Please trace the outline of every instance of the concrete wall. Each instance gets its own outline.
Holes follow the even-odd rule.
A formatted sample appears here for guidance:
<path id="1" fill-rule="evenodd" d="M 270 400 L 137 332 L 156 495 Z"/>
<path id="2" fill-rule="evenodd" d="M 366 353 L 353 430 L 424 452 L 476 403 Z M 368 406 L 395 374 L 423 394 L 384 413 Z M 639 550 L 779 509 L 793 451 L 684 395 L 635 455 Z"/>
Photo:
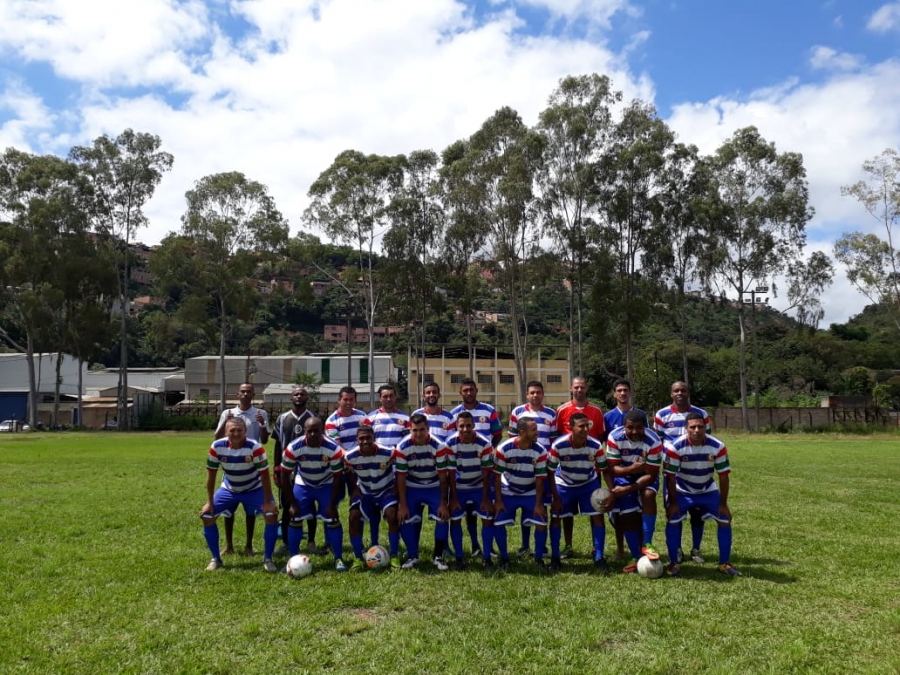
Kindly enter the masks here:
<path id="1" fill-rule="evenodd" d="M 784 427 L 790 429 L 796 427 L 812 427 L 846 423 L 876 424 L 897 426 L 897 418 L 878 414 L 873 410 L 862 407 L 826 408 L 760 408 L 758 420 L 756 410 L 752 405 L 749 411 L 751 428 L 766 427 Z M 718 429 L 742 429 L 741 407 L 720 407 L 711 410 L 713 432 Z"/>

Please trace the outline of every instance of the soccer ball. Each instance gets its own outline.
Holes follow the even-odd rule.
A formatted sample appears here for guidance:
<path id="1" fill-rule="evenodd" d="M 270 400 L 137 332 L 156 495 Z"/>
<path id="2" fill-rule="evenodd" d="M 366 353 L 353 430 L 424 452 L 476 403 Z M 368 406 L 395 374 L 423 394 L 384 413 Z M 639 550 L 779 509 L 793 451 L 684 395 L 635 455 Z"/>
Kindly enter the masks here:
<path id="1" fill-rule="evenodd" d="M 605 512 L 603 503 L 611 494 L 607 488 L 602 487 L 593 491 L 590 497 L 591 506 L 599 513 L 603 513 Z"/>
<path id="2" fill-rule="evenodd" d="M 367 567 L 374 570 L 386 568 L 390 563 L 390 558 L 388 550 L 384 547 L 379 545 L 375 545 L 368 549 L 363 556 Z"/>
<path id="3" fill-rule="evenodd" d="M 312 563 L 306 555 L 298 554 L 289 559 L 286 566 L 286 573 L 289 578 L 299 579 L 307 576 L 312 573 Z"/>
<path id="4" fill-rule="evenodd" d="M 664 569 L 663 563 L 659 560 L 652 560 L 646 556 L 642 556 L 638 561 L 637 566 L 637 571 L 640 576 L 653 579 L 659 578 L 663 575 Z"/>

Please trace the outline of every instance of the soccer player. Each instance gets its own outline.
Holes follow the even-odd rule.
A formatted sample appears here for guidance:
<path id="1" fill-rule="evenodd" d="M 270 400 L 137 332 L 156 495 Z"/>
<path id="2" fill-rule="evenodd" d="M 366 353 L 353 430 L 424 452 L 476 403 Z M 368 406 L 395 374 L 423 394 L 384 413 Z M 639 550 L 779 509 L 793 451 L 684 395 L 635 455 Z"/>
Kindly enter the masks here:
<path id="1" fill-rule="evenodd" d="M 206 482 L 207 500 L 200 512 L 204 535 L 212 557 L 205 571 L 215 571 L 223 566 L 219 548 L 219 535 L 216 520 L 219 515 L 233 516 L 238 505 L 242 505 L 246 514 L 263 514 L 265 520 L 264 539 L 264 568 L 268 573 L 277 571 L 272 558 L 277 539 L 278 517 L 265 450 L 257 440 L 248 438 L 246 424 L 242 417 L 236 415 L 225 422 L 225 438 L 215 440 L 210 447 L 207 458 L 207 475 Z M 215 486 L 216 476 L 221 466 L 224 476 L 222 484 L 216 491 Z"/>
<path id="2" fill-rule="evenodd" d="M 423 401 L 425 405 L 413 412 L 425 415 L 428 421 L 430 434 L 444 443 L 455 432 L 454 417 L 452 412 L 442 407 L 439 403 L 441 394 L 439 385 L 432 381 L 425 383 L 423 394 Z"/>
<path id="3" fill-rule="evenodd" d="M 291 502 L 288 541 L 289 556 L 298 555 L 303 535 L 303 522 L 316 518 L 323 521 L 325 528 L 325 538 L 334 557 L 336 570 L 342 572 L 347 569 L 342 559 L 343 531 L 338 512 L 338 506 L 344 495 L 343 470 L 343 449 L 333 440 L 325 436 L 321 419 L 313 417 L 305 421 L 305 435 L 295 440 L 285 448 L 282 463 L 283 471 L 296 474 Z"/>
<path id="4" fill-rule="evenodd" d="M 740 572 L 730 563 L 732 542 L 731 513 L 727 503 L 730 489 L 730 467 L 726 445 L 706 432 L 707 421 L 700 413 L 689 413 L 685 416 L 686 434 L 667 447 L 665 474 L 668 486 L 669 502 L 667 508 L 666 538 L 670 561 L 666 571 L 671 577 L 679 574 L 678 554 L 682 533 L 682 523 L 689 509 L 696 508 L 703 519 L 711 519 L 717 522 L 719 554 L 718 570 L 729 576 L 740 576 Z M 718 475 L 718 486 L 714 476 Z"/>
<path id="5" fill-rule="evenodd" d="M 539 381 L 535 380 L 527 383 L 526 388 L 526 394 L 527 402 L 513 409 L 510 415 L 508 433 L 511 438 L 517 436 L 517 421 L 519 417 L 526 416 L 532 419 L 537 423 L 539 441 L 547 450 L 558 435 L 556 411 L 543 405 L 544 397 L 543 384 Z M 521 528 L 522 546 L 517 552 L 518 557 L 527 556 L 530 552 L 530 528 L 524 521 Z M 544 494 L 545 501 L 549 499 L 550 494 L 548 489 Z M 569 539 L 569 555 L 571 552 L 571 535 Z M 602 414 L 600 418 L 602 424 Z"/>
<path id="6" fill-rule="evenodd" d="M 456 568 L 464 570 L 462 521 L 463 517 L 482 517 L 482 546 L 478 545 L 476 529 L 474 537 L 471 530 L 473 557 L 482 557 L 486 568 L 492 567 L 490 556 L 493 539 L 492 502 L 490 490 L 493 469 L 492 448 L 490 440 L 476 433 L 472 413 L 462 410 L 456 420 L 457 431 L 445 442 L 449 451 L 451 497 L 450 501 L 451 513 L 450 536 L 456 557 Z M 452 471 L 455 467 L 455 477 Z"/>
<path id="7" fill-rule="evenodd" d="M 600 487 L 599 475 L 603 475 L 608 488 L 613 488 L 601 442 L 590 436 L 591 420 L 583 413 L 577 411 L 568 417 L 569 433 L 557 439 L 553 444 L 549 453 L 548 470 L 549 484 L 552 496 L 550 531 L 551 553 L 551 570 L 558 570 L 560 566 L 560 519 L 573 516 L 577 512 L 590 517 L 594 556 L 594 565 L 604 573 L 609 574 L 609 566 L 604 556 L 605 538 L 605 528 L 602 513 L 595 510 L 591 503 L 591 494 Z M 610 506 L 612 501 L 610 497 L 606 506 Z"/>
<path id="8" fill-rule="evenodd" d="M 430 435 L 427 420 L 424 415 L 418 414 L 411 417 L 410 433 L 397 446 L 394 453 L 397 493 L 399 505 L 398 516 L 401 537 L 406 545 L 408 558 L 400 568 L 407 570 L 412 569 L 418 564 L 420 530 L 415 525 L 421 521 L 423 509 L 427 505 L 430 518 L 436 521 L 433 565 L 441 572 L 449 569 L 443 558 L 449 531 L 449 505 L 448 460 L 449 452 L 445 445 Z"/>
<path id="9" fill-rule="evenodd" d="M 691 405 L 689 387 L 685 382 L 677 381 L 672 384 L 671 391 L 672 405 L 657 411 L 653 426 L 663 441 L 665 449 L 685 433 L 686 419 L 687 414 L 691 413 L 700 414 L 706 426 L 706 431 L 710 432 L 710 422 L 709 417 L 705 410 Z M 705 562 L 700 550 L 704 528 L 704 524 L 697 511 L 691 511 L 691 524 L 692 540 L 691 557 L 693 561 L 699 564 Z M 684 557 L 680 552 L 679 562 Z"/>
<path id="10" fill-rule="evenodd" d="M 546 548 L 547 534 L 547 515 L 543 497 L 546 487 L 548 452 L 538 441 L 538 429 L 536 420 L 521 416 L 517 421 L 518 435 L 501 443 L 494 451 L 494 479 L 495 483 L 494 520 L 494 537 L 500 552 L 500 568 L 506 570 L 509 566 L 508 542 L 506 527 L 515 523 L 516 512 L 521 511 L 521 522 L 536 526 L 534 562 L 544 570 L 543 556 Z"/>
<path id="11" fill-rule="evenodd" d="M 651 543 L 656 524 L 659 477 L 663 456 L 662 442 L 656 434 L 645 427 L 645 416 L 641 410 L 633 409 L 624 415 L 624 426 L 614 429 L 607 438 L 606 458 L 613 475 L 613 506 L 617 527 L 621 529 L 626 540 L 633 560 L 622 569 L 624 573 L 634 573 L 637 569 L 637 561 L 643 554 L 654 561 L 660 558 Z"/>
<path id="12" fill-rule="evenodd" d="M 376 443 L 393 449 L 407 434 L 410 426 L 409 416 L 397 407 L 397 395 L 393 385 L 386 384 L 379 387 L 378 392 L 381 407 L 369 413 L 364 423 L 370 425 L 374 430 Z"/>
<path id="13" fill-rule="evenodd" d="M 465 378 L 461 381 L 459 391 L 462 403 L 454 408 L 451 412 L 455 421 L 461 411 L 468 411 L 472 416 L 476 433 L 490 440 L 494 448 L 502 439 L 502 427 L 498 413 L 492 405 L 477 400 L 478 389 L 474 380 L 470 378 Z M 478 548 L 477 516 L 473 513 L 466 515 L 467 530 L 473 545 L 473 551 L 477 552 Z"/>
<path id="14" fill-rule="evenodd" d="M 264 446 L 269 440 L 268 416 L 265 410 L 256 407 L 252 404 L 255 393 L 254 386 L 249 383 L 244 383 L 239 386 L 238 393 L 238 405 L 232 409 L 224 410 L 221 415 L 216 429 L 214 439 L 224 438 L 226 434 L 226 424 L 228 420 L 238 416 L 244 419 L 248 438 L 259 441 Z M 246 543 L 244 551 L 244 555 L 254 555 L 253 542 L 255 527 L 255 515 L 246 513 Z M 234 516 L 225 516 L 225 530 L 226 546 L 223 552 L 227 554 L 234 553 L 233 536 Z"/>
<path id="15" fill-rule="evenodd" d="M 307 419 L 315 415 L 307 408 L 308 400 L 308 392 L 305 386 L 299 384 L 292 387 L 291 394 L 291 409 L 283 413 L 277 418 L 271 434 L 274 439 L 274 476 L 276 485 L 279 489 L 281 514 L 281 531 L 284 550 L 287 551 L 287 544 L 291 499 L 293 488 L 293 475 L 284 474 L 282 469 L 283 449 L 293 441 L 304 434 L 304 426 Z M 319 553 L 314 543 L 316 531 L 316 520 L 312 519 L 309 524 L 308 541 L 308 548 L 311 553 Z"/>
<path id="16" fill-rule="evenodd" d="M 397 507 L 398 502 L 393 467 L 393 449 L 376 443 L 374 430 L 370 425 L 362 424 L 357 428 L 357 446 L 343 456 L 350 488 L 349 532 L 351 545 L 355 556 L 351 571 L 366 569 L 363 560 L 363 521 L 368 522 L 371 530 L 373 522 L 379 521 L 382 517 L 388 521 L 388 537 L 392 571 L 400 569 L 399 550 L 400 534 Z"/>
<path id="17" fill-rule="evenodd" d="M 357 391 L 351 386 L 344 386 L 339 390 L 338 399 L 338 408 L 325 420 L 325 431 L 326 435 L 340 445 L 345 452 L 351 449 L 356 443 L 356 428 L 365 421 L 366 415 L 363 411 L 356 408 L 357 400 Z"/>
<path id="18" fill-rule="evenodd" d="M 590 436 L 601 442 L 605 441 L 605 428 L 603 412 L 601 408 L 588 400 L 588 390 L 586 378 L 577 376 L 572 379 L 570 387 L 571 400 L 563 404 L 556 410 L 558 435 L 564 435 L 570 432 L 569 421 L 572 415 L 576 413 L 582 413 L 588 417 L 590 424 Z M 562 519 L 562 523 L 565 545 L 561 552 L 561 558 L 565 559 L 573 555 L 573 533 L 574 517 L 567 517 Z"/>

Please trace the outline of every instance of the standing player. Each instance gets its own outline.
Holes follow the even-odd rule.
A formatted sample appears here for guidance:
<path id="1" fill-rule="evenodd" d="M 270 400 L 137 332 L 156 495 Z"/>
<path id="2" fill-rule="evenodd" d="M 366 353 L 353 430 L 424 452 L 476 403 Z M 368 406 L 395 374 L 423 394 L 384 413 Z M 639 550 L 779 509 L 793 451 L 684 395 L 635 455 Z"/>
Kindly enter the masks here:
<path id="1" fill-rule="evenodd" d="M 444 442 L 455 432 L 454 417 L 452 412 L 442 407 L 439 403 L 441 395 L 440 388 L 437 383 L 431 381 L 424 384 L 423 401 L 425 405 L 417 410 L 412 414 L 424 414 L 428 420 L 429 430 L 432 437 Z"/>
<path id="2" fill-rule="evenodd" d="M 501 443 L 494 451 L 495 500 L 494 505 L 494 537 L 499 549 L 501 569 L 509 569 L 508 543 L 506 527 L 515 523 L 516 512 L 521 511 L 521 523 L 536 526 L 535 541 L 535 561 L 539 568 L 544 569 L 543 556 L 546 548 L 547 534 L 547 515 L 543 500 L 546 487 L 548 452 L 538 441 L 537 421 L 527 417 L 522 417 L 517 420 L 518 435 Z"/>
<path id="3" fill-rule="evenodd" d="M 379 387 L 378 392 L 381 407 L 369 413 L 364 423 L 370 425 L 374 430 L 376 443 L 393 449 L 407 434 L 410 426 L 409 416 L 398 408 L 396 392 L 393 386 L 388 383 Z"/>
<path id="4" fill-rule="evenodd" d="M 672 384 L 671 393 L 673 404 L 658 411 L 655 417 L 654 424 L 655 429 L 660 436 L 666 448 L 685 433 L 686 417 L 690 412 L 701 415 L 706 427 L 706 431 L 710 432 L 710 422 L 709 417 L 705 410 L 691 405 L 689 387 L 685 382 L 677 381 Z M 699 564 L 705 563 L 700 550 L 704 527 L 704 523 L 697 511 L 691 511 L 691 522 L 692 542 L 691 557 L 693 561 Z M 679 562 L 683 558 L 683 554 L 679 553 Z"/>
<path id="5" fill-rule="evenodd" d="M 291 388 L 291 409 L 281 414 L 277 419 L 273 427 L 274 448 L 275 484 L 279 488 L 281 515 L 281 531 L 283 544 L 286 551 L 290 516 L 289 512 L 293 487 L 293 476 L 289 474 L 284 474 L 282 469 L 283 449 L 293 441 L 304 434 L 305 421 L 314 415 L 307 407 L 308 395 L 306 387 L 298 384 Z M 315 546 L 316 520 L 310 521 L 308 537 L 308 547 L 310 552 L 317 553 L 318 551 Z"/>
<path id="6" fill-rule="evenodd" d="M 436 521 L 433 565 L 441 572 L 449 569 L 443 559 L 443 553 L 446 546 L 449 529 L 448 521 L 450 514 L 448 500 L 449 491 L 448 476 L 449 469 L 448 460 L 449 452 L 444 444 L 429 435 L 427 420 L 424 415 L 418 414 L 411 417 L 410 434 L 397 445 L 394 455 L 398 502 L 398 519 L 400 523 L 400 534 L 406 546 L 409 557 L 401 569 L 412 569 L 418 564 L 420 531 L 415 525 L 421 521 L 423 509 L 427 505 L 430 518 Z"/>
<path id="7" fill-rule="evenodd" d="M 457 430 L 446 442 L 450 455 L 450 465 L 456 472 L 451 482 L 451 514 L 450 535 L 456 558 L 456 568 L 464 569 L 462 521 L 463 516 L 482 517 L 482 544 L 479 548 L 476 537 L 472 540 L 473 557 L 483 557 L 485 567 L 491 567 L 490 555 L 493 539 L 493 527 L 490 489 L 493 466 L 491 441 L 476 433 L 472 414 L 467 411 L 461 411 L 456 420 Z"/>
<path id="8" fill-rule="evenodd" d="M 589 436 L 601 442 L 605 441 L 605 428 L 603 412 L 600 407 L 590 402 L 588 398 L 588 389 L 585 377 L 577 376 L 571 380 L 570 391 L 572 399 L 559 407 L 556 412 L 557 418 L 557 431 L 559 436 L 564 435 L 570 431 L 569 422 L 572 415 L 579 413 L 586 415 L 590 424 Z M 564 517 L 562 521 L 565 545 L 561 552 L 561 558 L 565 559 L 572 555 L 573 531 L 574 517 Z"/>
<path id="9" fill-rule="evenodd" d="M 573 517 L 577 511 L 590 517 L 595 566 L 608 575 L 609 567 L 604 555 L 605 539 L 605 528 L 602 513 L 597 512 L 591 504 L 591 494 L 600 487 L 599 474 L 603 476 L 609 490 L 613 488 L 601 442 L 589 435 L 591 422 L 585 413 L 575 412 L 568 417 L 569 433 L 557 439 L 553 444 L 549 454 L 548 473 L 552 499 L 552 509 L 550 529 L 551 553 L 551 570 L 560 569 L 560 518 Z M 611 497 L 606 506 L 613 502 Z"/>
<path id="10" fill-rule="evenodd" d="M 352 571 L 364 569 L 363 556 L 363 520 L 369 523 L 371 531 L 372 524 L 384 518 L 388 521 L 388 536 L 392 570 L 400 570 L 399 550 L 400 534 L 397 508 L 398 504 L 393 466 L 393 449 L 377 444 L 373 428 L 365 423 L 357 427 L 357 446 L 343 455 L 350 489 L 349 532 L 355 559 L 351 567 Z"/>
<path id="11" fill-rule="evenodd" d="M 327 419 L 325 423 L 325 431 L 326 435 L 340 445 L 345 452 L 350 449 L 356 444 L 356 428 L 366 420 L 365 412 L 356 408 L 357 398 L 357 391 L 352 386 L 344 386 L 339 391 L 337 409 Z"/>
<path id="12" fill-rule="evenodd" d="M 645 416 L 642 411 L 634 409 L 624 415 L 624 426 L 614 429 L 607 438 L 606 456 L 613 475 L 614 486 L 612 490 L 614 501 L 613 510 L 616 515 L 617 529 L 621 529 L 628 544 L 632 560 L 622 571 L 631 574 L 637 570 L 637 561 L 643 554 L 654 561 L 660 557 L 651 544 L 656 525 L 659 478 L 663 455 L 662 442 L 656 434 L 645 427 Z M 639 512 L 643 516 L 638 519 Z"/>
<path id="13" fill-rule="evenodd" d="M 644 426 L 649 427 L 645 412 L 633 406 L 631 382 L 624 379 L 619 379 L 614 382 L 613 389 L 613 396 L 616 401 L 616 405 L 604 415 L 605 435 L 610 435 L 615 428 L 623 427 L 625 415 L 632 410 L 638 410 L 644 417 Z M 616 545 L 616 554 L 614 559 L 619 560 L 624 559 L 624 542 L 622 529 L 614 522 Z"/>
<path id="14" fill-rule="evenodd" d="M 225 424 L 225 438 L 215 440 L 210 447 L 207 458 L 207 475 L 206 482 L 207 500 L 200 512 L 204 535 L 212 557 L 205 571 L 215 571 L 223 566 L 219 549 L 219 535 L 216 520 L 218 515 L 233 516 L 238 506 L 242 505 L 246 514 L 263 514 L 265 519 L 263 568 L 268 572 L 277 571 L 272 558 L 277 539 L 278 517 L 265 450 L 257 440 L 248 438 L 245 421 L 238 415 L 227 420 Z M 221 466 L 224 476 L 222 484 L 217 491 L 215 485 L 217 472 Z"/>
<path id="15" fill-rule="evenodd" d="M 343 531 L 338 512 L 338 506 L 344 494 L 343 473 L 343 450 L 335 441 L 325 436 L 321 419 L 313 417 L 305 421 L 305 435 L 295 440 L 285 448 L 282 466 L 285 472 L 296 474 L 290 510 L 291 516 L 288 535 L 289 556 L 298 555 L 303 535 L 303 522 L 316 518 L 323 521 L 325 528 L 325 538 L 335 559 L 335 569 L 342 572 L 347 569 L 342 559 Z"/>
<path id="16" fill-rule="evenodd" d="M 460 412 L 467 411 L 472 415 L 475 432 L 491 441 L 493 448 L 502 441 L 502 427 L 498 413 L 492 405 L 477 400 L 478 389 L 474 380 L 470 378 L 465 378 L 461 381 L 459 391 L 462 402 L 451 411 L 454 421 Z M 466 519 L 467 530 L 472 543 L 473 553 L 479 551 L 478 540 L 477 523 L 478 519 L 475 514 L 467 514 Z"/>
<path id="17" fill-rule="evenodd" d="M 542 444 L 544 448 L 549 449 L 552 443 L 558 435 L 556 411 L 543 405 L 544 393 L 542 382 L 534 380 L 527 383 L 526 388 L 526 403 L 515 408 L 511 413 L 509 421 L 509 437 L 518 436 L 517 423 L 518 418 L 527 416 L 537 422 L 538 432 L 538 442 Z M 516 552 L 519 557 L 527 556 L 530 552 L 530 528 L 524 521 L 521 528 L 522 540 L 522 547 Z M 549 489 L 544 492 L 544 499 L 550 499 Z M 571 553 L 571 547 L 567 554 Z"/>
<path id="18" fill-rule="evenodd" d="M 679 572 L 677 557 L 682 535 L 682 523 L 689 509 L 697 509 L 703 519 L 713 519 L 718 523 L 719 571 L 733 577 L 741 574 L 730 562 L 732 542 L 731 513 L 727 503 L 730 489 L 730 466 L 726 447 L 723 443 L 706 432 L 707 422 L 699 413 L 688 413 L 685 417 L 687 433 L 667 448 L 665 473 L 668 486 L 669 502 L 667 510 L 666 540 L 671 563 L 667 566 L 668 575 L 677 576 Z M 713 477 L 718 474 L 718 485 Z"/>
<path id="19" fill-rule="evenodd" d="M 249 383 L 244 383 L 239 386 L 238 393 L 238 405 L 232 409 L 224 410 L 221 415 L 215 433 L 215 439 L 222 439 L 225 435 L 226 421 L 235 417 L 241 417 L 245 421 L 248 438 L 259 441 L 261 445 L 265 445 L 269 440 L 268 416 L 265 410 L 253 406 L 252 402 L 255 394 L 254 386 Z M 255 515 L 246 514 L 246 543 L 244 551 L 245 555 L 254 555 L 253 542 L 255 526 Z M 226 546 L 223 552 L 227 554 L 234 552 L 233 538 L 234 516 L 225 516 L 225 525 Z"/>

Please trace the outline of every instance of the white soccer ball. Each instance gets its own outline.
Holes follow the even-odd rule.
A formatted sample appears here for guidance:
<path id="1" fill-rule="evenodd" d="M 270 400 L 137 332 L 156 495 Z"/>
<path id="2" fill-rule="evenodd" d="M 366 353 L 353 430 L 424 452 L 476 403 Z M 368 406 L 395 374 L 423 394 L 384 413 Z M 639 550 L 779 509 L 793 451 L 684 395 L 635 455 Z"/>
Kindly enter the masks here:
<path id="1" fill-rule="evenodd" d="M 390 556 L 388 550 L 384 547 L 380 545 L 375 545 L 368 549 L 364 555 L 364 560 L 367 567 L 374 570 L 386 568 L 390 563 Z"/>
<path id="2" fill-rule="evenodd" d="M 593 491 L 590 497 L 591 506 L 599 513 L 605 513 L 604 502 L 611 494 L 607 488 L 602 487 Z"/>
<path id="3" fill-rule="evenodd" d="M 659 560 L 652 560 L 646 556 L 642 556 L 638 561 L 637 566 L 637 571 L 640 576 L 653 579 L 659 578 L 663 575 L 664 569 L 663 563 Z"/>
<path id="4" fill-rule="evenodd" d="M 298 554 L 289 559 L 286 566 L 286 573 L 289 578 L 299 579 L 305 577 L 311 574 L 313 569 L 312 563 L 307 555 Z"/>

